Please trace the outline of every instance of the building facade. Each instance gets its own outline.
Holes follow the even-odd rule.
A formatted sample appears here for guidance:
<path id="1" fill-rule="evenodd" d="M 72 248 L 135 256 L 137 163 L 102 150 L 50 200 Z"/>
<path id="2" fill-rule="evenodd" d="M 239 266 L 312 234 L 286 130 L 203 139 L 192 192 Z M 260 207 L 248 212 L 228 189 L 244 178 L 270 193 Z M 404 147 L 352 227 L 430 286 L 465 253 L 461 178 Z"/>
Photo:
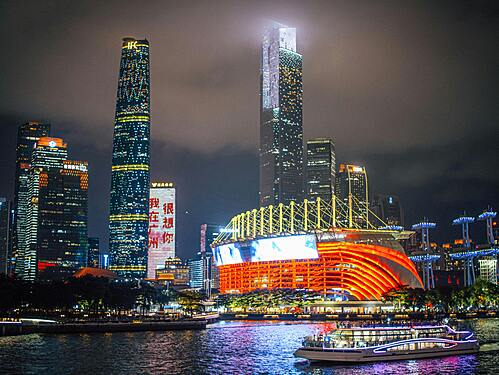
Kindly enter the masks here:
<path id="1" fill-rule="evenodd" d="M 495 256 L 487 256 L 481 258 L 478 260 L 479 266 L 479 272 L 480 278 L 494 284 L 498 284 L 498 266 L 497 268 L 498 261 Z"/>
<path id="2" fill-rule="evenodd" d="M 148 217 L 149 210 L 150 158 L 150 90 L 149 45 L 148 40 L 138 40 L 131 38 L 124 38 L 122 44 L 114 130 L 112 170 L 110 201 L 109 235 L 110 269 L 125 278 L 142 278 L 146 276 L 149 222 Z"/>
<path id="3" fill-rule="evenodd" d="M 260 177 L 259 200 L 261 206 L 302 200 L 303 196 L 303 140 L 302 117 L 302 56 L 296 50 L 296 29 L 275 23 L 264 32 L 262 47 L 262 53 L 260 74 L 261 78 L 260 107 Z"/>
<path id="4" fill-rule="evenodd" d="M 199 252 L 197 258 L 188 260 L 189 276 L 189 284 L 191 288 L 199 289 L 199 290 L 203 289 L 204 284 L 203 277 L 203 260 Z"/>
<path id="5" fill-rule="evenodd" d="M 335 191 L 336 169 L 335 145 L 331 138 L 317 138 L 307 141 L 306 179 L 306 194 L 309 200 L 316 200 L 319 198 L 324 201 L 330 202 Z"/>
<path id="6" fill-rule="evenodd" d="M 163 267 L 155 269 L 155 279 L 160 282 L 171 285 L 177 288 L 185 288 L 189 287 L 189 266 L 178 257 L 172 257 L 166 259 L 164 263 Z"/>
<path id="7" fill-rule="evenodd" d="M 214 262 L 212 249 L 210 245 L 214 242 L 219 235 L 221 226 L 216 224 L 202 224 L 200 234 L 200 250 L 201 258 L 203 261 L 203 289 L 209 298 L 213 289 L 218 289 L 219 285 L 218 272 Z"/>
<path id="8" fill-rule="evenodd" d="M 340 201 L 343 208 L 348 210 L 350 206 L 354 208 L 350 211 L 353 212 L 351 219 L 352 223 L 344 223 L 350 226 L 366 227 L 369 217 L 369 206 L 368 183 L 366 168 L 363 166 L 342 163 L 339 166 L 335 187 L 336 195 Z"/>
<path id="9" fill-rule="evenodd" d="M 35 144 L 40 138 L 49 136 L 50 130 L 50 124 L 33 121 L 20 125 L 18 129 L 16 152 L 16 165 L 14 195 L 14 211 L 13 224 L 12 247 L 12 254 L 14 273 L 23 278 L 25 264 L 24 257 L 27 252 L 28 240 L 27 236 L 28 221 L 27 217 L 30 199 L 28 182 L 31 164 L 32 154 Z"/>
<path id="10" fill-rule="evenodd" d="M 176 212 L 175 189 L 174 184 L 170 182 L 152 182 L 150 191 L 149 206 L 148 258 L 147 267 L 147 278 L 154 278 L 156 274 L 156 269 L 163 268 L 166 260 L 175 257 L 176 229 Z"/>
<path id="11" fill-rule="evenodd" d="M 27 231 L 28 236 L 27 251 L 24 255 L 23 278 L 30 281 L 37 279 L 42 280 L 61 280 L 69 277 L 80 268 L 85 266 L 87 261 L 88 242 L 87 231 L 88 222 L 87 218 L 88 196 L 88 167 L 87 162 L 67 160 L 67 144 L 60 138 L 43 137 L 37 141 L 33 152 L 28 184 L 30 196 Z"/>
<path id="12" fill-rule="evenodd" d="M 11 231 L 12 227 L 11 222 L 11 202 L 5 198 L 0 197 L 0 274 L 7 274 L 10 268 L 11 256 Z"/>
<path id="13" fill-rule="evenodd" d="M 215 247 L 214 254 L 220 274 L 220 293 L 245 293 L 261 289 L 305 289 L 328 295 L 333 299 L 339 298 L 343 300 L 381 300 L 388 291 L 406 286 L 413 288 L 422 288 L 422 282 L 413 263 L 407 256 L 401 245 L 396 239 L 397 231 L 388 231 L 349 229 L 337 229 L 334 234 L 326 233 L 298 234 L 292 235 L 285 233 L 279 236 L 255 239 L 241 239 L 231 243 L 226 241 Z"/>
<path id="14" fill-rule="evenodd" d="M 88 249 L 87 266 L 90 267 L 95 268 L 99 268 L 100 266 L 100 242 L 98 237 L 89 237 L 88 240 Z"/>
<path id="15" fill-rule="evenodd" d="M 373 200 L 372 211 L 382 220 L 389 226 L 404 226 L 404 220 L 402 208 L 399 197 L 394 195 L 382 195 L 380 194 L 375 196 Z"/>

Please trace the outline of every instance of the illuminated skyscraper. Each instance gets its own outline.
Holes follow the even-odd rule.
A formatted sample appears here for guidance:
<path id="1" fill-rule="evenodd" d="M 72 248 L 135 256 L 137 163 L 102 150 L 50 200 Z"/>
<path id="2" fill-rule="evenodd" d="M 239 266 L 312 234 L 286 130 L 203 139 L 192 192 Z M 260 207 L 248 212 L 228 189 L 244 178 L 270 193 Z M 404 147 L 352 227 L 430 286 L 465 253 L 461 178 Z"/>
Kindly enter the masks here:
<path id="1" fill-rule="evenodd" d="M 327 202 L 331 201 L 333 195 L 335 190 L 336 167 L 335 146 L 333 142 L 330 138 L 318 138 L 307 141 L 306 183 L 306 191 L 308 199 L 315 201 L 318 197 Z"/>
<path id="2" fill-rule="evenodd" d="M 151 185 L 149 203 L 149 228 L 148 237 L 149 241 L 148 248 L 147 277 L 152 279 L 156 277 L 156 270 L 164 267 L 166 259 L 175 258 L 175 243 L 176 215 L 175 188 L 173 183 L 169 182 L 152 182 Z"/>
<path id="3" fill-rule="evenodd" d="M 203 260 L 200 253 L 198 253 L 196 258 L 188 260 L 189 274 L 189 284 L 191 288 L 202 290 L 203 288 Z"/>
<path id="4" fill-rule="evenodd" d="M 0 197 L 0 274 L 7 274 L 10 269 L 10 261 L 11 256 L 10 252 L 11 248 L 11 242 L 11 202 L 5 198 Z"/>
<path id="5" fill-rule="evenodd" d="M 42 137 L 48 137 L 50 130 L 50 124 L 45 124 L 37 122 L 29 122 L 19 126 L 17 138 L 16 157 L 16 167 L 14 197 L 14 211 L 12 247 L 12 255 L 14 262 L 14 272 L 20 276 L 23 272 L 24 261 L 23 258 L 27 251 L 27 214 L 29 206 L 29 192 L 28 181 L 32 155 L 35 143 Z"/>
<path id="6" fill-rule="evenodd" d="M 48 280 L 63 279 L 69 277 L 78 269 L 86 265 L 87 247 L 87 214 L 88 166 L 86 162 L 67 160 L 67 144 L 59 138 L 42 137 L 37 141 L 33 152 L 28 184 L 30 197 L 29 201 L 27 233 L 27 251 L 22 259 L 24 260 L 22 278 L 31 281 L 35 279 Z"/>
<path id="7" fill-rule="evenodd" d="M 202 224 L 200 234 L 200 255 L 203 265 L 202 264 L 203 272 L 203 286 L 202 288 L 208 297 L 211 297 L 211 293 L 212 289 L 218 289 L 219 282 L 217 269 L 214 263 L 212 248 L 210 246 L 215 240 L 219 236 L 222 225 L 212 224 Z"/>
<path id="8" fill-rule="evenodd" d="M 261 206 L 280 203 L 288 203 L 293 200 L 297 201 L 303 198 L 303 142 L 302 119 L 302 55 L 296 52 L 296 29 L 275 23 L 266 30 L 263 38 L 261 68 L 261 91 L 260 98 L 261 102 L 260 121 L 260 185 L 259 198 Z"/>
<path id="9" fill-rule="evenodd" d="M 87 265 L 88 267 L 99 268 L 100 266 L 100 247 L 99 238 L 97 237 L 89 237 L 88 240 L 88 250 Z"/>
<path id="10" fill-rule="evenodd" d="M 335 193 L 340 201 L 343 203 L 343 207 L 352 207 L 353 216 L 352 219 L 352 224 L 361 227 L 365 227 L 367 223 L 369 206 L 367 173 L 365 167 L 351 164 L 340 164 L 336 180 L 336 186 Z"/>
<path id="11" fill-rule="evenodd" d="M 148 240 L 149 187 L 150 177 L 149 173 L 150 159 L 150 81 L 149 58 L 149 44 L 147 40 L 138 40 L 131 38 L 124 38 L 122 45 L 116 108 L 114 133 L 109 225 L 110 233 L 109 243 L 110 261 L 110 269 L 122 277 L 133 278 L 142 278 L 146 276 Z"/>

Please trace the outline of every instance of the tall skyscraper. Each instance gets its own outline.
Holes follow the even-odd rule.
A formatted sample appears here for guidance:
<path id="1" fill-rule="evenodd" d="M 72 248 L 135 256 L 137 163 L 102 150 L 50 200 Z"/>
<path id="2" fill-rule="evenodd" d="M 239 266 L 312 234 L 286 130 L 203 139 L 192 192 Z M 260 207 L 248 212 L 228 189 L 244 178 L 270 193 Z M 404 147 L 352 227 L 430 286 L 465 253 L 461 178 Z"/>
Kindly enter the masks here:
<path id="1" fill-rule="evenodd" d="M 97 237 L 89 237 L 88 240 L 88 250 L 87 265 L 88 267 L 99 268 L 100 266 L 100 247 L 99 238 Z"/>
<path id="2" fill-rule="evenodd" d="M 148 241 L 149 214 L 150 152 L 150 87 L 149 44 L 148 40 L 137 40 L 133 38 L 124 38 L 122 45 L 116 108 L 114 132 L 111 188 L 110 197 L 109 239 L 110 269 L 115 272 L 121 277 L 130 278 L 142 278 L 146 276 Z"/>
<path id="3" fill-rule="evenodd" d="M 218 289 L 218 274 L 216 266 L 214 262 L 212 250 L 210 246 L 220 234 L 220 229 L 224 226 L 215 224 L 202 224 L 200 232 L 200 253 L 202 262 L 203 274 L 203 289 L 209 298 L 210 298 L 212 289 Z"/>
<path id="4" fill-rule="evenodd" d="M 296 29 L 275 23 L 264 32 L 262 47 L 260 108 L 260 181 L 259 198 L 261 206 L 302 200 L 303 196 L 303 141 L 302 118 L 302 55 L 296 52 Z"/>
<path id="5" fill-rule="evenodd" d="M 28 184 L 30 197 L 29 203 L 27 232 L 28 238 L 27 251 L 23 258 L 24 262 L 22 277 L 30 282 L 36 278 L 42 280 L 61 280 L 70 276 L 78 269 L 86 265 L 86 261 L 88 245 L 87 239 L 88 167 L 87 162 L 67 160 L 67 144 L 60 138 L 43 137 L 37 141 L 33 152 Z"/>
<path id="6" fill-rule="evenodd" d="M 7 274 L 10 267 L 10 260 L 11 256 L 10 252 L 11 248 L 11 202 L 5 198 L 0 197 L 0 274 Z"/>
<path id="7" fill-rule="evenodd" d="M 14 263 L 14 272 L 18 275 L 23 274 L 24 256 L 28 250 L 26 247 L 28 245 L 27 232 L 28 219 L 27 216 L 29 205 L 29 192 L 28 181 L 33 149 L 36 142 L 42 137 L 47 137 L 50 132 L 50 124 L 46 124 L 32 121 L 19 126 L 17 138 L 16 157 L 15 187 L 14 192 L 14 212 L 12 244 L 12 256 Z"/>
<path id="8" fill-rule="evenodd" d="M 335 144 L 330 138 L 317 138 L 307 141 L 306 181 L 306 191 L 308 199 L 315 201 L 318 197 L 327 202 L 331 201 L 333 195 L 335 191 L 336 167 Z"/>
<path id="9" fill-rule="evenodd" d="M 166 259 L 175 258 L 175 245 L 176 213 L 175 188 L 173 183 L 169 182 L 152 182 L 151 185 L 149 203 L 149 230 L 148 235 L 149 241 L 148 248 L 147 271 L 147 277 L 152 279 L 156 277 L 156 270 L 164 267 Z"/>
<path id="10" fill-rule="evenodd" d="M 343 203 L 343 207 L 348 210 L 351 206 L 352 218 L 352 225 L 354 226 L 365 227 L 367 223 L 369 210 L 368 185 L 367 173 L 365 167 L 351 164 L 340 164 L 336 180 L 336 189 L 335 193 L 339 200 Z M 350 224 L 346 220 L 344 224 Z"/>
<path id="11" fill-rule="evenodd" d="M 399 197 L 394 195 L 377 194 L 373 200 L 372 209 L 373 212 L 388 225 L 399 226 L 403 226 L 404 222 L 403 213 Z"/>

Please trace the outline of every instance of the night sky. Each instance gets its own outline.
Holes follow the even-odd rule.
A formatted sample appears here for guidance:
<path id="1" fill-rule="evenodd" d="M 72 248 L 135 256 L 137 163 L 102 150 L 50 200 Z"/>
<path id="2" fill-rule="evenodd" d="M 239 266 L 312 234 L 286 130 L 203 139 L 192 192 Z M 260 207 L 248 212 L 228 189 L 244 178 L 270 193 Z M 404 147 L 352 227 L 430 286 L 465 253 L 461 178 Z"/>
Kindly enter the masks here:
<path id="1" fill-rule="evenodd" d="M 107 223 L 115 102 L 122 37 L 147 38 L 151 45 L 152 179 L 174 181 L 177 186 L 177 254 L 184 258 L 192 257 L 199 248 L 199 225 L 203 222 L 226 223 L 233 214 L 258 206 L 259 47 L 263 25 L 271 18 L 297 29 L 298 52 L 304 55 L 304 138 L 331 136 L 336 144 L 338 161 L 366 163 L 371 192 L 400 195 L 408 225 L 426 216 L 439 223 L 432 239 L 448 241 L 459 236 L 458 229 L 450 225 L 451 219 L 464 211 L 475 216 L 490 204 L 499 209 L 499 6 L 497 1 L 296 1 L 139 1 L 0 1 L 0 28 L 2 39 L 0 66 L 0 161 L 0 196 L 13 197 L 16 137 L 17 125 L 33 119 L 52 123 L 52 135 L 68 141 L 70 159 L 89 160 L 90 176 L 89 209 L 89 235 L 101 237 L 102 248 L 107 251 Z M 473 239 L 486 237 L 483 222 L 470 228 Z"/>

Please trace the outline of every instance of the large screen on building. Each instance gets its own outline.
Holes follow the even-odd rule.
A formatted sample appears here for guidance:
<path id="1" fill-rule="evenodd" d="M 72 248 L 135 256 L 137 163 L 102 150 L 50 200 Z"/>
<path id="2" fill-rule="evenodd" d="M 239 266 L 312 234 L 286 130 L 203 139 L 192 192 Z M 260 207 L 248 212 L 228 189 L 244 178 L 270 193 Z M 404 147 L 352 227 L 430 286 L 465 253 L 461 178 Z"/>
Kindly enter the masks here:
<path id="1" fill-rule="evenodd" d="M 153 183 L 151 184 L 149 204 L 149 235 L 147 275 L 148 278 L 155 278 L 157 268 L 164 268 L 166 258 L 175 257 L 175 228 L 176 224 L 175 217 L 175 189 L 172 183 Z"/>
<path id="2" fill-rule="evenodd" d="M 301 259 L 318 259 L 318 254 L 316 244 L 316 240 L 314 235 L 292 235 L 294 236 L 272 238 L 250 241 L 242 243 L 235 243 L 219 246 L 214 249 L 214 256 L 217 266 L 247 262 L 254 262 L 284 260 Z"/>

